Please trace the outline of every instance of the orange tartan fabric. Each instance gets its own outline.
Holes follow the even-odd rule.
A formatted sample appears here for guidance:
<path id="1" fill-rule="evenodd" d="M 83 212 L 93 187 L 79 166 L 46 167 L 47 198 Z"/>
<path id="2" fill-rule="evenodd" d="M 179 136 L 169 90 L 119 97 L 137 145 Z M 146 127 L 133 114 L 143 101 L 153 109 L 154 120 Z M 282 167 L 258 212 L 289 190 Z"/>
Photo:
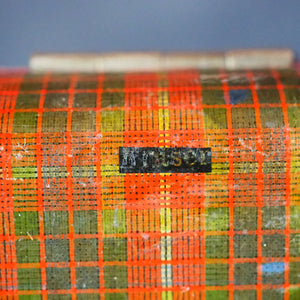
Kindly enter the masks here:
<path id="1" fill-rule="evenodd" d="M 75 75 L 3 73 L 0 78 L 0 297 L 10 296 L 17 299 L 300 299 L 300 76 L 295 70 L 253 72 L 249 71 L 234 72 L 185 70 L 179 72 Z M 159 155 L 151 167 L 166 171 L 149 172 L 137 167 L 132 172 L 120 171 L 120 149 L 141 148 L 149 149 L 172 148 L 176 156 L 161 163 Z M 197 172 L 188 155 L 180 152 L 203 148 L 211 150 L 211 169 Z M 177 167 L 184 160 L 189 162 L 178 172 L 162 168 L 171 164 Z M 125 161 L 132 164 L 139 158 L 134 154 Z"/>

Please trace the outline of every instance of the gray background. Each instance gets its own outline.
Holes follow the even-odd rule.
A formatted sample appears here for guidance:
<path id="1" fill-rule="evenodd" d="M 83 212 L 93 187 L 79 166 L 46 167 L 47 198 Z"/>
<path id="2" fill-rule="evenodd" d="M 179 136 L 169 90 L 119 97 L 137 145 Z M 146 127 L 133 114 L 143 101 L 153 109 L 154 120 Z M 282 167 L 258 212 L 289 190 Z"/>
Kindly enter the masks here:
<path id="1" fill-rule="evenodd" d="M 84 0 L 54 0 L 50 1 L 32 0 L 0 0 L 0 66 L 26 66 L 31 53 L 38 52 L 98 52 L 140 50 L 178 51 L 187 50 L 224 50 L 236 48 L 259 47 L 290 47 L 300 54 L 300 31 L 299 16 L 300 0 L 294 0 L 158 0 Z"/>

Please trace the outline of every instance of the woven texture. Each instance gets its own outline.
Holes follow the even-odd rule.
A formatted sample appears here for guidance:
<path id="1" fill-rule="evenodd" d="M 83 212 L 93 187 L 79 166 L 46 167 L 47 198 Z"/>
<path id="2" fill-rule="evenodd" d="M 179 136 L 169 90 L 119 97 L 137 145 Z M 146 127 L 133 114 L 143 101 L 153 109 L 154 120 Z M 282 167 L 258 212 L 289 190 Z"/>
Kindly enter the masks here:
<path id="1" fill-rule="evenodd" d="M 40 75 L 13 73 L 2 74 L 0 79 L 0 293 L 2 299 L 62 299 L 253 299 L 300 299 L 300 78 L 295 70 L 254 72 L 203 72 L 189 70 L 179 72 L 159 73 Z M 212 148 L 212 171 L 208 173 L 136 173 L 128 174 L 119 172 L 119 147 L 169 147 Z"/>

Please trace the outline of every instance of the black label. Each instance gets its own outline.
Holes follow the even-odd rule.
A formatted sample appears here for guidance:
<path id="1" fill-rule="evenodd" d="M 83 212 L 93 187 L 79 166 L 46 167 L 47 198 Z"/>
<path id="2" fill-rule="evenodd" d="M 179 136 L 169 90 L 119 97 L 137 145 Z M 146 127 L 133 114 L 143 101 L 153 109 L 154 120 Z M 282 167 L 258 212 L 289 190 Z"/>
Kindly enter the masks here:
<path id="1" fill-rule="evenodd" d="M 170 148 L 148 147 L 119 147 L 119 159 L 120 173 L 200 173 L 211 172 L 211 148 Z"/>

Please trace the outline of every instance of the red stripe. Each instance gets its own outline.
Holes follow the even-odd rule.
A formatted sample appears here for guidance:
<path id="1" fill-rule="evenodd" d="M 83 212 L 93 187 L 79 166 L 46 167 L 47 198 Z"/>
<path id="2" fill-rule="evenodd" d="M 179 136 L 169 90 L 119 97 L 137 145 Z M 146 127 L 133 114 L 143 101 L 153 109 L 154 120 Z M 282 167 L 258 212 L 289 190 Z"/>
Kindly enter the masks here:
<path id="1" fill-rule="evenodd" d="M 290 193 L 290 189 L 291 167 L 291 152 L 290 135 L 290 131 L 286 100 L 284 91 L 283 86 L 281 83 L 280 78 L 278 71 L 273 71 L 273 75 L 276 80 L 281 102 L 282 109 L 284 122 L 285 128 L 284 126 L 285 144 L 285 160 L 286 164 L 285 181 L 285 212 L 286 216 L 285 229 L 285 256 L 284 260 L 285 264 L 284 280 L 285 280 L 284 286 L 285 290 L 284 295 L 284 299 L 287 300 L 289 299 L 289 289 L 290 285 L 289 280 L 289 273 L 290 251 L 290 232 L 291 234 L 290 225 L 290 198 L 291 200 Z"/>

